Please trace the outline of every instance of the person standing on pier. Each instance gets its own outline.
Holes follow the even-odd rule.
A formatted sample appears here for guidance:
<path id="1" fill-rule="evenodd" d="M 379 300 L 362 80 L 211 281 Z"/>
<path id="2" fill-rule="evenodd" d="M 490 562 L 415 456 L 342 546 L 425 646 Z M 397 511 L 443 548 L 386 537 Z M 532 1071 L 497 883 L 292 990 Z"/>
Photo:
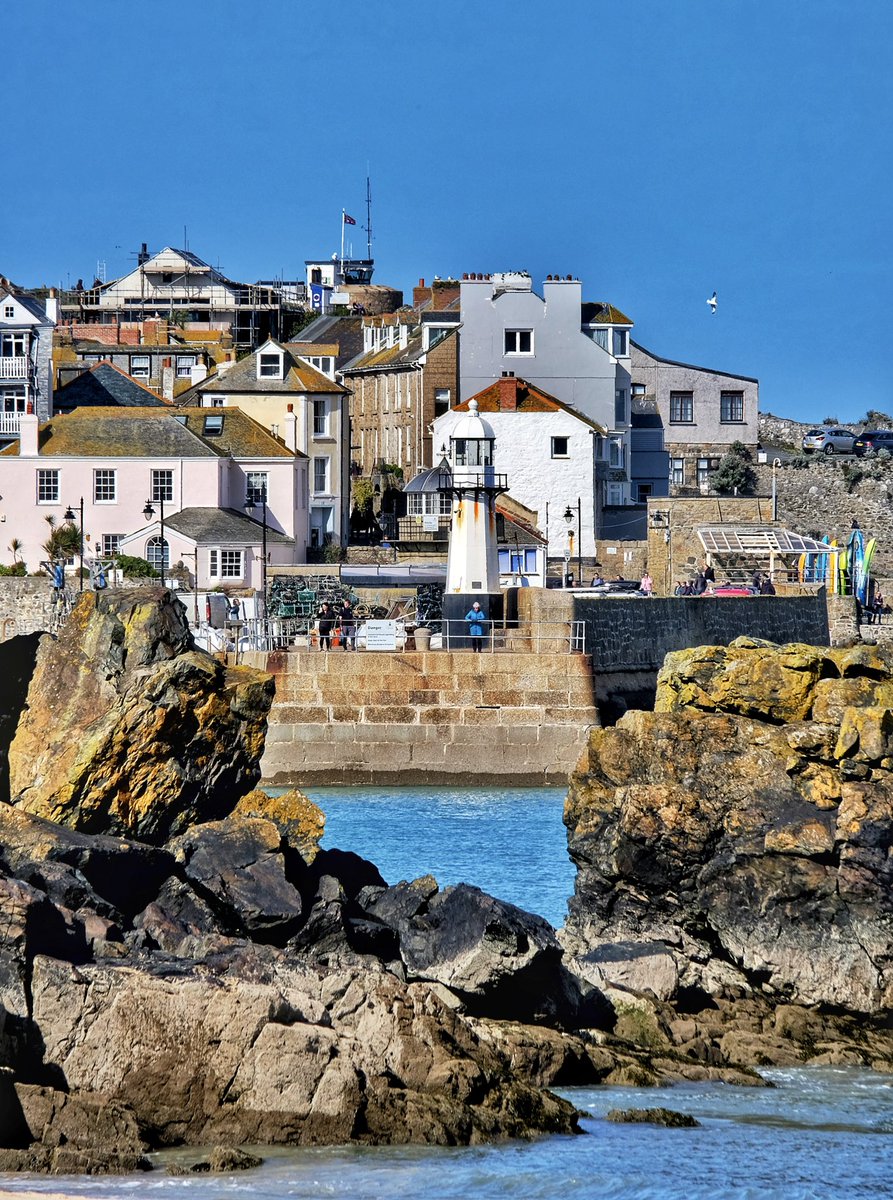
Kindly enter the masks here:
<path id="1" fill-rule="evenodd" d="M 321 607 L 318 614 L 318 621 L 319 643 L 320 650 L 329 650 L 331 647 L 331 637 L 336 618 L 334 612 L 328 602 L 324 602 Z"/>
<path id="2" fill-rule="evenodd" d="M 486 613 L 482 610 L 479 602 L 475 601 L 465 617 L 472 645 L 472 652 L 482 653 L 484 630 L 487 620 Z"/>

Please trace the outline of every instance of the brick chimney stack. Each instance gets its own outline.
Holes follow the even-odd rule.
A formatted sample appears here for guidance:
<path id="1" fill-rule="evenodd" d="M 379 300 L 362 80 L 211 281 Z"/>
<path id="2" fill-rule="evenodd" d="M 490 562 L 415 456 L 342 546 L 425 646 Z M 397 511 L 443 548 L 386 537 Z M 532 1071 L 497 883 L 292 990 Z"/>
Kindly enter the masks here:
<path id="1" fill-rule="evenodd" d="M 499 412 L 517 412 L 518 402 L 521 393 L 522 381 L 518 380 L 513 374 L 505 373 L 498 382 Z"/>

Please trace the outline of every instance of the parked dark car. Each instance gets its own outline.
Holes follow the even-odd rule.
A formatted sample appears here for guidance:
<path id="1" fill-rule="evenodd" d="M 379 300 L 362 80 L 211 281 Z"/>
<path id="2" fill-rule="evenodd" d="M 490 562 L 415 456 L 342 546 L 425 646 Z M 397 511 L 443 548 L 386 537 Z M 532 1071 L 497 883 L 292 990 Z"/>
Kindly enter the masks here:
<path id="1" fill-rule="evenodd" d="M 802 450 L 806 453 L 816 451 L 831 455 L 835 453 L 852 453 L 854 449 L 855 435 L 846 429 L 835 427 L 810 429 L 802 438 Z"/>
<path id="2" fill-rule="evenodd" d="M 893 455 L 893 430 L 865 430 L 855 440 L 853 449 L 855 454 L 859 456 L 885 449 Z"/>

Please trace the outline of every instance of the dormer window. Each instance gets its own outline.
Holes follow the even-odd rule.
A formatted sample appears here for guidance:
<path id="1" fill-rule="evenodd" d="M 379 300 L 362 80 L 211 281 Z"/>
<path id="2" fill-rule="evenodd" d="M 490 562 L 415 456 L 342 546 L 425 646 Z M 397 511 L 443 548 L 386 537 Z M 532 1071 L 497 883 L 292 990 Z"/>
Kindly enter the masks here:
<path id="1" fill-rule="evenodd" d="M 283 355 L 281 351 L 272 350 L 259 352 L 257 358 L 257 378 L 283 379 Z"/>
<path id="2" fill-rule="evenodd" d="M 612 331 L 612 352 L 615 357 L 624 357 L 627 353 L 627 330 L 614 328 Z"/>

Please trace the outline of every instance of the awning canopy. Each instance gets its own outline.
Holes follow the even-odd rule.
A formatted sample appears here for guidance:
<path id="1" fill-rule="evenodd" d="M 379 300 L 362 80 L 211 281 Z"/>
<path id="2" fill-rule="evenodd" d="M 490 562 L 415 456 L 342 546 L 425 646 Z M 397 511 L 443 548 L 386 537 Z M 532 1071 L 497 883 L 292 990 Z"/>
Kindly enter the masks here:
<path id="1" fill-rule="evenodd" d="M 705 552 L 715 555 L 739 555 L 765 558 L 772 555 L 829 554 L 839 548 L 807 536 L 780 527 L 751 525 L 747 526 L 711 526 L 697 528 L 697 535 Z"/>

